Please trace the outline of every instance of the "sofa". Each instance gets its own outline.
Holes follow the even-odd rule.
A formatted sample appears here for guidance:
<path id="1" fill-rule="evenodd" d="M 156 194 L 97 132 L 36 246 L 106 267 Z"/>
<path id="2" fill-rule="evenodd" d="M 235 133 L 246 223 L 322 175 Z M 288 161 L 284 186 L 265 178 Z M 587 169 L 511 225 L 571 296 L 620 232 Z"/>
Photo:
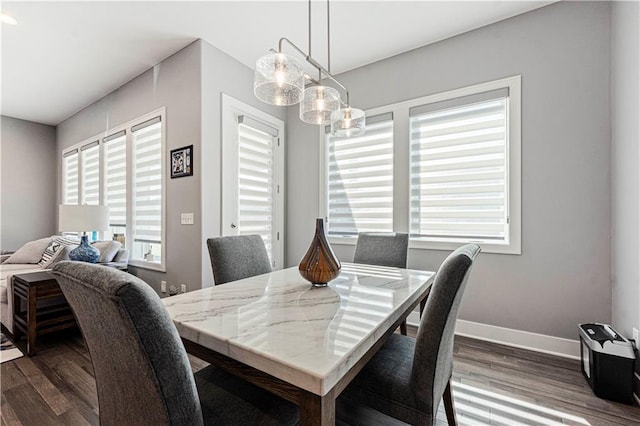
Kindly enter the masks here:
<path id="1" fill-rule="evenodd" d="M 0 321 L 9 332 L 13 333 L 13 275 L 50 270 L 58 261 L 69 260 L 69 252 L 79 245 L 79 240 L 55 235 L 26 243 L 12 254 L 0 255 Z M 118 241 L 97 241 L 90 243 L 100 251 L 99 264 L 123 266 L 127 265 L 129 253 Z"/>

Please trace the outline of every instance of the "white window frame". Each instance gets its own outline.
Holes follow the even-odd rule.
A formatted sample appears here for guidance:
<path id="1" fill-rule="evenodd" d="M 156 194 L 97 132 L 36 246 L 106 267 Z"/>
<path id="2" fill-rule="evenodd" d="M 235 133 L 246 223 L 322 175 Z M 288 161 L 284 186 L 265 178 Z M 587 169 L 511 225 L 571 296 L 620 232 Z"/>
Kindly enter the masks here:
<path id="1" fill-rule="evenodd" d="M 410 233 L 410 129 L 409 112 L 410 108 L 504 88 L 509 88 L 509 93 L 507 113 L 508 121 L 507 144 L 506 143 L 508 177 L 507 184 L 507 215 L 509 219 L 509 234 L 508 243 L 477 242 L 485 253 L 521 255 L 521 96 L 521 75 L 514 76 L 413 99 L 381 107 L 365 110 L 368 116 L 392 112 L 394 122 L 394 193 L 393 197 L 394 215 L 394 231 Z M 327 218 L 328 212 L 328 179 L 327 175 L 328 159 L 328 144 L 324 136 L 324 128 L 319 130 L 321 143 L 320 152 L 320 216 Z M 460 242 L 437 241 L 437 239 L 421 240 L 410 239 L 409 248 L 414 249 L 452 250 L 460 246 Z M 357 240 L 356 236 L 350 237 L 329 237 L 329 241 L 334 244 L 355 245 Z"/>
<path id="2" fill-rule="evenodd" d="M 167 203 L 166 198 L 167 176 L 166 129 L 166 108 L 163 107 L 110 129 L 67 148 L 63 149 L 62 154 L 63 161 L 66 153 L 77 149 L 97 139 L 100 147 L 100 181 L 99 188 L 100 204 L 105 205 L 106 201 L 105 180 L 106 167 L 104 167 L 104 138 L 124 130 L 126 134 L 126 157 L 127 179 L 127 208 L 126 247 L 131 253 L 128 264 L 132 266 L 166 273 L 167 246 L 166 233 L 167 229 L 166 222 L 166 215 Z M 160 116 L 162 137 L 161 143 L 162 147 L 162 201 L 161 262 L 150 262 L 143 259 L 136 259 L 132 258 L 134 241 L 133 234 L 134 219 L 133 214 L 133 144 L 131 127 Z M 80 200 L 82 192 L 82 177 L 79 171 L 78 195 Z M 64 194 L 64 188 L 61 188 L 61 194 Z M 65 183 L 61 178 L 60 185 Z M 82 205 L 82 199 L 78 202 Z"/>

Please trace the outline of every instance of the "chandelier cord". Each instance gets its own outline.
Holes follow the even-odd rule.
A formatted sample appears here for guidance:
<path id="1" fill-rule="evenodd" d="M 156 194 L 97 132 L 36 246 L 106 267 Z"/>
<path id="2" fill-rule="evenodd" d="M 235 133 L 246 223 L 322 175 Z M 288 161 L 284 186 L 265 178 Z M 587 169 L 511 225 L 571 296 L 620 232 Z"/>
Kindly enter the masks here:
<path id="1" fill-rule="evenodd" d="M 331 44 L 330 39 L 330 2 L 331 1 L 327 0 L 327 62 L 327 69 L 331 74 L 331 63 L 330 44 Z"/>
<path id="2" fill-rule="evenodd" d="M 308 0 L 308 53 L 309 51 L 308 56 L 312 56 L 311 35 L 311 0 Z"/>

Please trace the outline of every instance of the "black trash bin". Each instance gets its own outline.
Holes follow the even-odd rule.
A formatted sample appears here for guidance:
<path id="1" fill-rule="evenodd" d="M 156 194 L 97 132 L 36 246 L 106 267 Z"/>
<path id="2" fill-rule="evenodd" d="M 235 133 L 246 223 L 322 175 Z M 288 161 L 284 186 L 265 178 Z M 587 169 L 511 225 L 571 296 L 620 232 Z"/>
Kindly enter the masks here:
<path id="1" fill-rule="evenodd" d="M 608 325 L 596 323 L 579 324 L 579 333 L 581 345 L 581 354 L 582 372 L 597 397 L 628 404 L 633 404 L 633 381 L 635 354 L 632 343 L 618 333 Z"/>

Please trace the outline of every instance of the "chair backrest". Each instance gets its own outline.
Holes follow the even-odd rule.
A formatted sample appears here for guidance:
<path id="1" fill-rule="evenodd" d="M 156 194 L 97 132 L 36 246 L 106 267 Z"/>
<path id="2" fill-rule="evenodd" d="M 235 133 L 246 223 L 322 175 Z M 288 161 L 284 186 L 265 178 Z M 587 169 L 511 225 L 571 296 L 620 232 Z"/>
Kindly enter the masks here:
<path id="1" fill-rule="evenodd" d="M 407 262 L 408 234 L 404 233 L 360 233 L 357 240 L 354 258 L 354 262 L 374 265 L 406 268 Z"/>
<path id="2" fill-rule="evenodd" d="M 454 333 L 460 305 L 472 265 L 481 248 L 475 244 L 467 244 L 457 249 L 448 256 L 441 265 L 437 273 L 423 313 L 417 334 L 411 381 L 410 386 L 416 397 L 424 406 L 427 411 L 433 409 L 434 416 L 452 372 Z"/>
<path id="3" fill-rule="evenodd" d="M 100 425 L 202 425 L 203 421 L 200 403 L 193 375 L 186 352 L 175 327 L 158 295 L 144 282 L 130 274 L 112 268 L 80 262 L 62 261 L 55 266 L 52 271 L 75 315 L 83 334 L 91 356 L 97 386 L 100 421 Z"/>
<path id="4" fill-rule="evenodd" d="M 221 284 L 271 272 L 271 264 L 261 235 L 237 235 L 235 236 L 229 236 L 210 238 L 207 241 L 215 283 L 216 285 Z"/>

